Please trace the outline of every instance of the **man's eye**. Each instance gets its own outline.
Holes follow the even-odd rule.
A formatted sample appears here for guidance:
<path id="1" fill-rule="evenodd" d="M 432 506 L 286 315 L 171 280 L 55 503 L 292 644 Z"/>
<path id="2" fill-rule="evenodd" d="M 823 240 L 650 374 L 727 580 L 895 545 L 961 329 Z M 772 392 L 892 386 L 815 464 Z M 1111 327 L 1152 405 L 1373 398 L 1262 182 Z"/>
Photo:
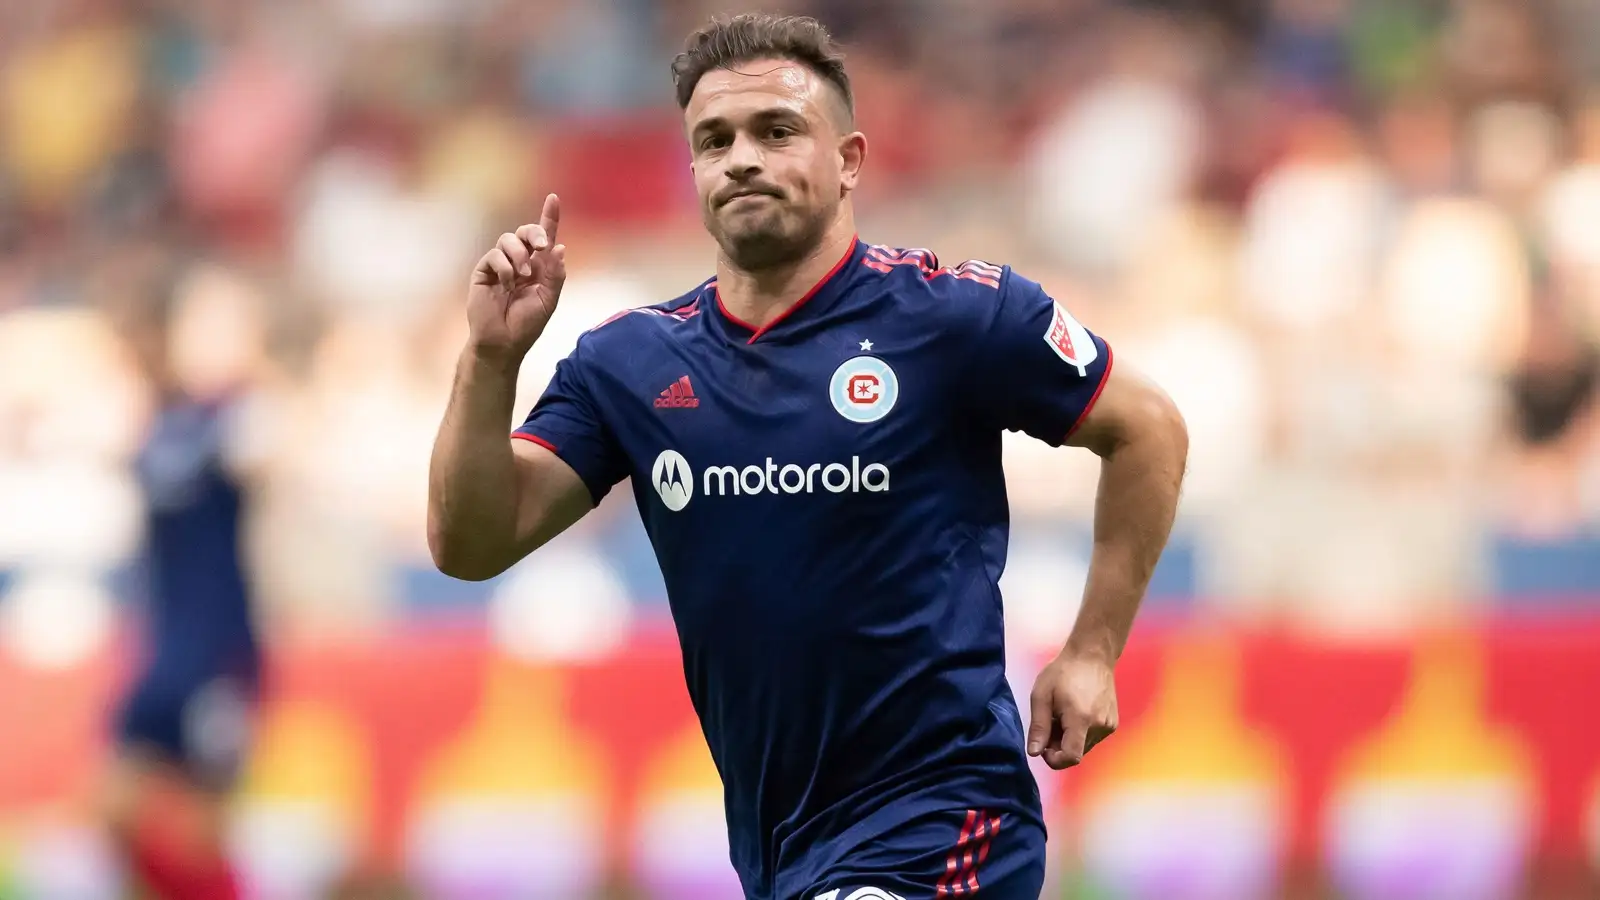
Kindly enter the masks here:
<path id="1" fill-rule="evenodd" d="M 793 135 L 794 131 L 786 126 L 775 126 L 769 130 L 769 137 L 777 140 L 781 140 Z"/>
<path id="2" fill-rule="evenodd" d="M 726 145 L 727 142 L 725 136 L 711 136 L 702 140 L 701 145 L 702 150 L 716 149 Z"/>

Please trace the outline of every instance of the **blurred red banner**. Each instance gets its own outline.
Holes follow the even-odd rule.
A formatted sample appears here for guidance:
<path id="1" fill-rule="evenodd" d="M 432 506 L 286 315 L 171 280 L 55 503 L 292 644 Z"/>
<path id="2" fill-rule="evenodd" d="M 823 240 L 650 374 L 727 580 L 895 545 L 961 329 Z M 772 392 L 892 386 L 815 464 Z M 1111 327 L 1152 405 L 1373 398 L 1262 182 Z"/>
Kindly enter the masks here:
<path id="1" fill-rule="evenodd" d="M 1121 821 L 1120 804 L 1147 785 L 1174 797 L 1188 790 L 1262 786 L 1283 859 L 1304 862 L 1340 854 L 1339 824 L 1361 821 L 1372 786 L 1458 798 L 1468 786 L 1489 784 L 1526 816 L 1527 861 L 1579 864 L 1587 855 L 1589 819 L 1600 807 L 1600 624 L 1597 620 L 1510 624 L 1387 642 L 1333 643 L 1324 638 L 1151 626 L 1137 634 L 1117 672 L 1124 727 L 1070 774 L 1040 773 L 1046 792 L 1060 805 L 1052 820 L 1067 822 L 1051 839 L 1072 842 L 1074 816 Z M 365 644 L 279 644 L 271 662 L 270 694 L 248 796 L 321 798 L 357 826 L 358 856 L 379 867 L 395 866 L 416 849 L 415 823 L 423 809 L 452 797 L 574 797 L 595 815 L 598 852 L 609 866 L 628 866 L 650 803 L 714 789 L 714 771 L 697 759 L 703 752 L 670 632 L 638 638 L 625 650 L 593 662 L 534 666 L 499 657 L 479 629 L 430 626 Z M 87 797 L 104 751 L 105 722 L 124 673 L 115 653 L 67 670 L 41 671 L 0 655 L 0 820 Z"/>

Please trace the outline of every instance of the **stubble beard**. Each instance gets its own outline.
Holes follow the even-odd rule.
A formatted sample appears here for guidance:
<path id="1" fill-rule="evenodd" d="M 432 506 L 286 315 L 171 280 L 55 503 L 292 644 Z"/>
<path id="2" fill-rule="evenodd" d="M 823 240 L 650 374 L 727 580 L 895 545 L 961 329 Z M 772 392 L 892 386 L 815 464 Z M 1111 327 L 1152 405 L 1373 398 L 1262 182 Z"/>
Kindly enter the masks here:
<path id="1" fill-rule="evenodd" d="M 827 209 L 807 210 L 797 224 L 787 227 L 783 216 L 773 213 L 735 229 L 712 228 L 713 235 L 725 256 L 743 272 L 758 272 L 794 264 L 814 252 L 822 239 L 831 213 Z"/>

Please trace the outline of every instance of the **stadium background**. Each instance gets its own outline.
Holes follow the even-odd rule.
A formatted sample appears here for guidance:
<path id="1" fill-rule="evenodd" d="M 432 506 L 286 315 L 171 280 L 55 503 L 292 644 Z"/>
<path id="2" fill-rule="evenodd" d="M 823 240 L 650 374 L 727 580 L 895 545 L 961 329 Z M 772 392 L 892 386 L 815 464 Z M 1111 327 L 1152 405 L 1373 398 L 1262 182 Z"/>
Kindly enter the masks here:
<path id="1" fill-rule="evenodd" d="M 1594 424 L 1600 294 L 1600 6 L 1588 0 L 1225 0 L 1167 4 L 1077 0 L 794 0 L 782 9 L 817 13 L 846 41 L 872 157 L 858 205 L 869 240 L 1016 264 L 1170 388 L 1191 423 L 1192 472 L 1175 536 L 1120 674 L 1126 728 L 1068 776 L 1040 772 L 1055 821 L 1056 897 L 1581 897 L 1600 889 L 1600 453 Z M 259 385 L 240 440 L 267 475 L 251 527 L 273 686 L 234 835 L 257 897 L 291 898 L 406 880 L 422 897 L 454 897 L 467 872 L 499 869 L 529 897 L 731 897 L 716 780 L 686 701 L 658 575 L 625 490 L 525 566 L 482 586 L 434 575 L 422 540 L 426 460 L 461 340 L 464 273 L 493 235 L 534 215 L 544 190 L 562 192 L 572 274 L 559 316 L 526 368 L 524 410 L 577 333 L 617 310 L 674 296 L 709 269 L 665 66 L 684 34 L 724 3 L 672 0 L 41 0 L 0 4 L 0 897 L 108 897 L 89 799 L 104 751 L 105 714 L 137 650 L 131 583 L 140 499 L 126 470 L 150 401 L 121 338 L 174 264 L 199 358 L 248 361 Z M 1018 439 L 1007 446 L 1017 528 L 1004 587 L 1018 692 L 1069 628 L 1084 571 L 1095 460 Z"/>

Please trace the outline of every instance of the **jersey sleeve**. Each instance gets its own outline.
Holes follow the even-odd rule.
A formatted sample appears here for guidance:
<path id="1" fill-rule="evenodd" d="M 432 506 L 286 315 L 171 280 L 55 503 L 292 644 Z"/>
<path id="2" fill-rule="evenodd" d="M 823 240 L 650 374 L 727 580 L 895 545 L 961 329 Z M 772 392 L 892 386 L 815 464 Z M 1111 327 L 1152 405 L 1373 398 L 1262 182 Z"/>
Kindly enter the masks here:
<path id="1" fill-rule="evenodd" d="M 553 452 L 576 472 L 588 489 L 596 506 L 612 487 L 626 477 L 626 461 L 620 446 L 613 433 L 604 423 L 578 357 L 580 351 L 575 351 L 559 362 L 548 386 L 523 423 L 511 433 L 512 438 L 531 441 Z"/>
<path id="2" fill-rule="evenodd" d="M 977 390 L 971 402 L 977 414 L 1003 429 L 1024 432 L 1055 447 L 1063 444 L 1092 409 L 1109 376 L 1113 359 L 1109 344 L 1083 327 L 1062 304 L 1050 297 L 1039 284 L 1007 269 L 991 318 L 981 332 L 968 382 Z"/>

